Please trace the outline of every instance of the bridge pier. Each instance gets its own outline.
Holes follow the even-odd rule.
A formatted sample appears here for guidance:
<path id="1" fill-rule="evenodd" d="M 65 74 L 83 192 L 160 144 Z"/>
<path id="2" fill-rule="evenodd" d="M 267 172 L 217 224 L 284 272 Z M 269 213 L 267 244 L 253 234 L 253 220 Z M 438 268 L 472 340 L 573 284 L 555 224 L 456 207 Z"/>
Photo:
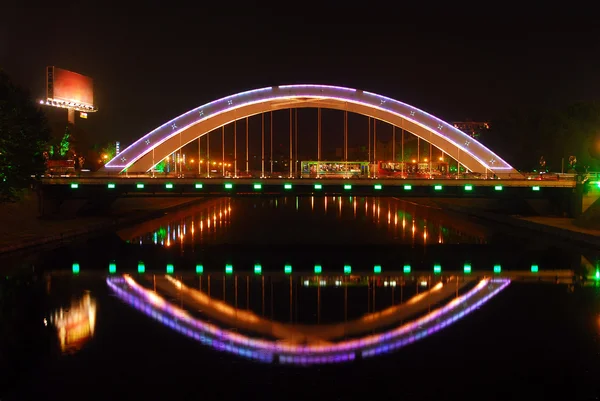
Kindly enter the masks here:
<path id="1" fill-rule="evenodd" d="M 93 191 L 93 193 L 88 193 L 83 197 L 76 196 L 65 187 L 57 186 L 43 186 L 41 185 L 36 188 L 38 207 L 38 217 L 43 218 L 47 218 L 64 219 L 87 215 L 96 215 L 106 213 L 118 196 L 101 191 Z"/>

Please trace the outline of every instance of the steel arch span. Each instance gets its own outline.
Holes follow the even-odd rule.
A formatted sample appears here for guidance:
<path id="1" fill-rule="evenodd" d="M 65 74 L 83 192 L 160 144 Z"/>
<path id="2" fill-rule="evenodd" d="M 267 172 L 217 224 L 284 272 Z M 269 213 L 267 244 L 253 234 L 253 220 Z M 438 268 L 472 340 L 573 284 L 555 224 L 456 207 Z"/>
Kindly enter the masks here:
<path id="1" fill-rule="evenodd" d="M 412 106 L 387 97 L 365 91 L 342 87 L 321 85 L 287 85 L 270 87 L 243 92 L 205 104 L 175 118 L 150 132 L 122 151 L 103 168 L 105 172 L 118 172 L 145 173 L 166 157 L 187 144 L 220 127 L 240 119 L 267 112 L 293 108 L 325 108 L 342 110 L 368 116 L 388 123 L 406 130 L 437 147 L 471 171 L 479 173 L 492 173 L 500 177 L 522 177 L 518 171 L 489 149 L 476 140 L 451 125 L 430 114 Z"/>

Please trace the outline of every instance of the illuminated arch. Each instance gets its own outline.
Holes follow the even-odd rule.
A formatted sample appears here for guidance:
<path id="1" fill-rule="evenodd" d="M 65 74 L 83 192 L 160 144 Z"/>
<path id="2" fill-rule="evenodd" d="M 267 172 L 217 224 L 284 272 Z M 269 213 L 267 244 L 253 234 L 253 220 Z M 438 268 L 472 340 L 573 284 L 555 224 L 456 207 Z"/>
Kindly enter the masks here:
<path id="1" fill-rule="evenodd" d="M 406 130 L 437 147 L 471 171 L 479 173 L 490 172 L 500 177 L 521 176 L 516 170 L 497 155 L 478 141 L 449 124 L 428 113 L 409 105 L 387 97 L 364 91 L 336 86 L 312 85 L 286 85 L 253 90 L 222 98 L 189 111 L 155 129 L 132 144 L 105 165 L 104 171 L 143 173 L 148 171 L 166 157 L 187 144 L 216 129 L 239 119 L 267 112 L 292 108 L 325 108 L 342 110 L 368 116 L 388 123 Z"/>

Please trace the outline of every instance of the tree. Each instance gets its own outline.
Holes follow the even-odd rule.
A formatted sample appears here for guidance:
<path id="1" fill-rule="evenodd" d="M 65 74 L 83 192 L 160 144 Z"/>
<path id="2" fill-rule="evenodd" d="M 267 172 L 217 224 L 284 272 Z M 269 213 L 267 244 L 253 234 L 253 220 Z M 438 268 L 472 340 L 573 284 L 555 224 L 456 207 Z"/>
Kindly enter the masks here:
<path id="1" fill-rule="evenodd" d="M 548 109 L 527 108 L 513 111 L 504 117 L 493 122 L 490 134 L 482 138 L 482 142 L 510 164 L 521 170 L 529 171 L 540 169 L 539 159 L 542 154 L 546 162 L 545 169 L 552 171 L 561 171 L 561 162 L 567 169 L 567 162 L 570 156 L 576 157 L 577 161 L 574 170 L 583 171 L 587 165 L 594 170 L 600 168 L 600 163 L 593 158 L 596 153 L 600 155 L 600 137 L 597 136 L 600 131 L 600 103 L 592 102 L 579 102 Z"/>
<path id="2" fill-rule="evenodd" d="M 43 154 L 50 136 L 50 130 L 45 115 L 34 102 L 27 91 L 13 84 L 7 74 L 0 70 L 0 202 L 13 201 L 19 199 L 19 190 L 28 187 L 32 181 L 32 176 L 38 176 L 45 171 L 45 160 Z"/>

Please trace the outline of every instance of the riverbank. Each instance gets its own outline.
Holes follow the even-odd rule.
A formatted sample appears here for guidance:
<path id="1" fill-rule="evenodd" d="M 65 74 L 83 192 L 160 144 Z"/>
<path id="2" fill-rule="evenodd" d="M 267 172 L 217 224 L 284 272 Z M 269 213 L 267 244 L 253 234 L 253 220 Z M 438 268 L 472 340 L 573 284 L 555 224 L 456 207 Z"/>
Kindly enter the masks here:
<path id="1" fill-rule="evenodd" d="M 0 215 L 0 255 L 43 246 L 57 245 L 84 236 L 95 235 L 109 230 L 113 230 L 148 220 L 202 201 L 198 198 L 181 198 L 142 198 L 138 199 L 128 198 L 118 199 L 112 206 L 108 215 L 83 217 L 60 220 L 46 220 L 37 218 L 37 205 L 29 198 L 25 198 L 22 202 L 3 205 Z"/>
<path id="2" fill-rule="evenodd" d="M 557 217 L 550 217 L 538 216 L 532 217 L 514 216 L 491 212 L 481 209 L 468 207 L 451 203 L 439 202 L 438 203 L 442 209 L 456 212 L 472 216 L 484 220 L 530 231 L 534 233 L 543 235 L 570 242 L 579 245 L 596 247 L 600 247 L 600 230 L 580 227 L 574 224 L 574 219 Z"/>

